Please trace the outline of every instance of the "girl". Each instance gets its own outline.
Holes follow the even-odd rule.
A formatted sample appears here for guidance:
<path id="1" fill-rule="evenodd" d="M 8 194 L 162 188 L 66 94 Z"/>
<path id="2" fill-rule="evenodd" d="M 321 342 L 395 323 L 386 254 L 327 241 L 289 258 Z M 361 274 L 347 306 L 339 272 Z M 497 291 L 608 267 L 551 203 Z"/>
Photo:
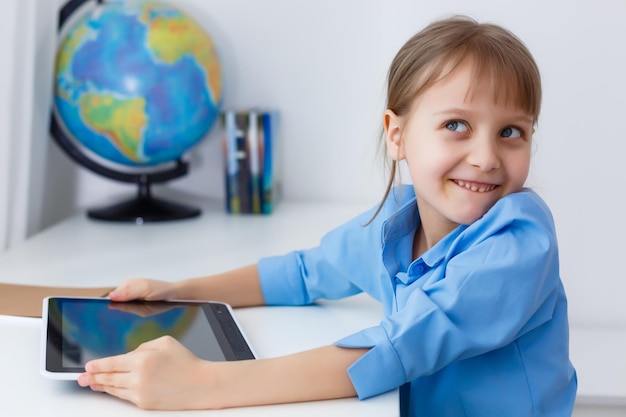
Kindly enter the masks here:
<path id="1" fill-rule="evenodd" d="M 142 345 L 133 353 L 89 362 L 78 384 L 126 399 L 143 408 L 172 409 L 207 409 L 357 396 L 363 399 L 401 386 L 401 411 L 412 416 L 571 416 L 577 386 L 575 372 L 568 358 L 568 330 L 566 298 L 559 274 L 557 244 L 551 212 L 537 194 L 523 187 L 529 171 L 532 136 L 540 111 L 541 92 L 539 71 L 529 51 L 514 35 L 499 26 L 478 23 L 462 16 L 435 22 L 409 40 L 399 51 L 389 70 L 387 108 L 383 116 L 385 146 L 392 161 L 390 183 L 380 206 L 327 234 L 317 248 L 264 259 L 257 264 L 219 275 L 171 283 L 149 280 L 132 280 L 121 285 L 109 296 L 116 301 L 135 299 L 216 299 L 236 306 L 309 304 L 320 298 L 335 299 L 365 291 L 383 303 L 386 317 L 378 326 L 362 330 L 331 345 L 284 357 L 251 361 L 215 363 L 199 360 L 172 338 L 162 338 Z M 413 185 L 393 187 L 397 163 L 405 160 Z"/>

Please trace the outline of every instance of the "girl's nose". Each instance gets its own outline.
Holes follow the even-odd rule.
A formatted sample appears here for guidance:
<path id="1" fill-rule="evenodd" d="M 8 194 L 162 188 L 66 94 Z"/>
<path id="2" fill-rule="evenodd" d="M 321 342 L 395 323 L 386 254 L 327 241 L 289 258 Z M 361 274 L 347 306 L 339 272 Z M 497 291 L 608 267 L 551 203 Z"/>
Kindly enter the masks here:
<path id="1" fill-rule="evenodd" d="M 469 164 L 478 168 L 483 172 L 487 172 L 499 168 L 501 164 L 497 141 L 487 137 L 475 137 L 473 145 L 471 148 L 467 158 Z"/>

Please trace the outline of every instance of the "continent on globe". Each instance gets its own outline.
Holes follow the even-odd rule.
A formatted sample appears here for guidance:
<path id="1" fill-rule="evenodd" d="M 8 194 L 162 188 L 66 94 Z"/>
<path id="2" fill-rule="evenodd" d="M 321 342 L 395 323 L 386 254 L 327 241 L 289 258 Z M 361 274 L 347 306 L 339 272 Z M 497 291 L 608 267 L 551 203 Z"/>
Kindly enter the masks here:
<path id="1" fill-rule="evenodd" d="M 162 2 L 146 0 L 131 1 L 108 1 L 99 5 L 76 22 L 63 37 L 57 53 L 55 99 L 56 112 L 72 139 L 99 157 L 107 161 L 133 167 L 152 166 L 177 160 L 205 136 L 216 120 L 222 101 L 221 66 L 213 41 L 200 25 L 180 9 Z"/>
<path id="2" fill-rule="evenodd" d="M 119 99 L 111 95 L 102 95 L 94 93 L 86 93 L 80 99 L 81 112 L 86 123 L 96 131 L 109 138 L 126 157 L 138 163 L 142 162 L 140 158 L 142 153 L 140 146 L 142 137 L 142 132 L 147 122 L 145 110 L 146 103 L 144 98 Z"/>

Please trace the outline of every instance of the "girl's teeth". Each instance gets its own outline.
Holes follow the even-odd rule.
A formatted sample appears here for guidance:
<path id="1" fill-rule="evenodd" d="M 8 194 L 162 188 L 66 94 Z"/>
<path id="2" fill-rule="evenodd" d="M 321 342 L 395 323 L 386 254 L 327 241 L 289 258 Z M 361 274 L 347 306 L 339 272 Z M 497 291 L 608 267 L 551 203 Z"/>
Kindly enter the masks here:
<path id="1" fill-rule="evenodd" d="M 491 191 L 492 189 L 496 187 L 492 185 L 484 185 L 480 186 L 480 187 L 469 183 L 465 183 L 467 182 L 460 180 L 456 183 L 460 186 L 472 191 L 476 192 L 476 191 L 481 193 L 484 192 Z"/>

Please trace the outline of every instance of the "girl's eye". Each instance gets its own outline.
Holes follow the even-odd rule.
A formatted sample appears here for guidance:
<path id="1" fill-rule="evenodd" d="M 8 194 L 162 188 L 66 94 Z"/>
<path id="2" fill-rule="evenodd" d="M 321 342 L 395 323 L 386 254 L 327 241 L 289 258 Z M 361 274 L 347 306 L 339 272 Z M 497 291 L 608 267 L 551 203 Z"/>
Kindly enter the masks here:
<path id="1" fill-rule="evenodd" d="M 522 133 L 519 128 L 511 127 L 507 127 L 501 131 L 501 136 L 505 138 L 518 138 L 522 137 Z"/>
<path id="2" fill-rule="evenodd" d="M 469 130 L 467 125 L 464 122 L 460 121 L 450 121 L 445 124 L 445 128 L 452 131 L 457 132 L 466 132 Z"/>

